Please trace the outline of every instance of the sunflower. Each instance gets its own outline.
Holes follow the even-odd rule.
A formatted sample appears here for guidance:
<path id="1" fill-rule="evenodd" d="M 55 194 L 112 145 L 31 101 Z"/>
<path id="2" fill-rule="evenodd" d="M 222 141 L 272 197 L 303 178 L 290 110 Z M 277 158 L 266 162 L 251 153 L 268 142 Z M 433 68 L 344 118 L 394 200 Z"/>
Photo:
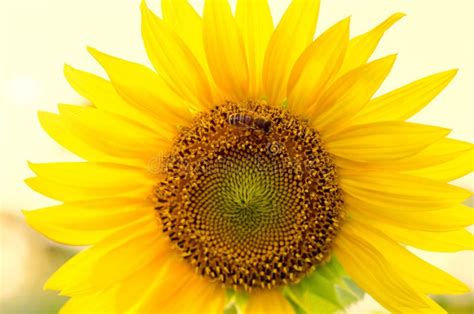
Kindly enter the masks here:
<path id="1" fill-rule="evenodd" d="M 90 101 L 89 106 L 59 105 L 59 113 L 39 112 L 39 119 L 46 132 L 64 147 L 85 160 L 81 162 L 29 164 L 37 176 L 26 181 L 33 190 L 59 201 L 60 205 L 25 212 L 27 222 L 50 239 L 64 244 L 90 246 L 69 260 L 44 285 L 70 297 L 62 312 L 221 313 L 225 310 L 246 313 L 303 313 L 339 311 L 366 292 L 392 312 L 445 312 L 427 295 L 467 293 L 468 288 L 461 282 L 412 254 L 406 245 L 432 251 L 455 251 L 473 248 L 473 236 L 463 228 L 473 224 L 473 209 L 461 205 L 472 193 L 447 182 L 472 172 L 473 145 L 447 137 L 451 130 L 404 121 L 426 106 L 455 77 L 455 69 L 431 75 L 378 97 L 373 96 L 393 67 L 396 55 L 368 61 L 385 31 L 404 15 L 396 13 L 368 32 L 350 39 L 348 17 L 313 39 L 319 10 L 319 0 L 293 0 L 275 29 L 267 1 L 239 0 L 234 17 L 226 0 L 206 0 L 202 17 L 184 0 L 162 0 L 163 18 L 157 17 L 142 3 L 142 34 L 146 50 L 155 70 L 89 48 L 89 52 L 104 68 L 110 80 L 66 66 L 64 75 L 75 90 Z"/>

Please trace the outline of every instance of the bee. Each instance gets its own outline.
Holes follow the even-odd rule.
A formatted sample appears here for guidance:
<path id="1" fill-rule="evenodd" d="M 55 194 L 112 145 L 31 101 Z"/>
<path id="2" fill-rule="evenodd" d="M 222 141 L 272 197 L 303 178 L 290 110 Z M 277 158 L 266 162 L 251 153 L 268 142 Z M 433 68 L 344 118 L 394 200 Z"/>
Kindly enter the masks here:
<path id="1" fill-rule="evenodd" d="M 265 119 L 261 117 L 255 117 L 250 114 L 239 113 L 241 114 L 236 114 L 230 115 L 228 119 L 228 123 L 236 127 L 245 128 L 256 130 L 261 130 L 266 133 L 270 132 L 271 126 L 271 121 Z"/>

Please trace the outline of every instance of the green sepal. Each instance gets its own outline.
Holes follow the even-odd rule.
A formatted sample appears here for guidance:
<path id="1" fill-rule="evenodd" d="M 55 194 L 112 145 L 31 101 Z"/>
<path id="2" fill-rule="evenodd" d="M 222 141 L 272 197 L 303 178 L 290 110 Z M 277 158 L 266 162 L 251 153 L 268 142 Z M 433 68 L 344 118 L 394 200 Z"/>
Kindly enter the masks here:
<path id="1" fill-rule="evenodd" d="M 351 304 L 362 299 L 364 292 L 351 280 L 335 257 L 332 257 L 330 261 L 323 265 L 316 268 L 317 269 L 303 279 L 297 284 L 286 287 L 285 292 L 286 296 L 290 301 L 294 308 L 296 313 L 301 314 L 342 312 Z"/>
<path id="2" fill-rule="evenodd" d="M 224 314 L 239 314 L 237 307 L 236 308 L 235 304 L 233 304 L 224 309 Z"/>
<path id="3" fill-rule="evenodd" d="M 249 297 L 248 293 L 244 292 L 235 291 L 231 289 L 226 289 L 226 294 L 227 306 L 224 311 L 225 314 L 239 314 L 244 313 L 244 310 L 248 301 Z"/>

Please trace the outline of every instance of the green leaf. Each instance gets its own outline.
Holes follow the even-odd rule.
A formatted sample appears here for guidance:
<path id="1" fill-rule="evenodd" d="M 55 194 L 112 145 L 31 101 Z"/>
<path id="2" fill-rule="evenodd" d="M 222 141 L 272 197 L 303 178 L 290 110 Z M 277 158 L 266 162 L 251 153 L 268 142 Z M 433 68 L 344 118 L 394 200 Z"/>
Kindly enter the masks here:
<path id="1" fill-rule="evenodd" d="M 303 279 L 297 285 L 288 286 L 285 290 L 286 295 L 298 314 L 323 313 L 334 313 L 343 310 L 351 304 L 359 300 L 363 297 L 364 293 L 349 277 L 335 257 L 332 257 L 330 261 L 323 265 L 318 267 L 315 271 Z"/>
<path id="2" fill-rule="evenodd" d="M 362 299 L 365 293 L 365 291 L 363 290 L 354 283 L 349 277 L 345 277 L 344 280 L 345 283 L 351 292 L 352 292 L 360 299 Z"/>
<path id="3" fill-rule="evenodd" d="M 344 304 L 349 305 L 359 300 L 354 294 L 342 288 L 338 287 L 336 287 L 336 290 L 338 295 L 338 299 L 339 299 L 341 304 Z"/>
<path id="4" fill-rule="evenodd" d="M 249 296 L 248 293 L 244 292 L 235 291 L 232 289 L 226 289 L 226 298 L 228 306 L 225 310 L 223 314 L 236 314 L 243 313 L 243 311 L 248 301 Z"/>
<path id="5" fill-rule="evenodd" d="M 317 295 L 328 302 L 332 303 L 335 306 L 339 308 L 343 308 L 339 301 L 337 292 L 335 288 L 334 282 L 330 279 L 320 274 L 316 271 L 304 280 L 303 286 L 307 293 L 314 295 Z M 313 293 L 315 287 L 317 287 L 317 294 Z"/>
<path id="6" fill-rule="evenodd" d="M 336 313 L 336 312 L 341 310 L 341 308 L 328 300 L 315 294 L 310 293 L 306 293 L 305 296 L 305 302 L 312 305 L 311 312 L 309 313 L 327 314 L 331 314 Z"/>
<path id="7" fill-rule="evenodd" d="M 231 289 L 226 289 L 226 297 L 227 303 L 229 303 L 233 301 L 235 297 L 235 291 Z"/>
<path id="8" fill-rule="evenodd" d="M 232 306 L 228 307 L 224 310 L 224 314 L 237 314 L 239 313 L 235 305 L 230 305 Z"/>
<path id="9" fill-rule="evenodd" d="M 242 313 L 248 301 L 249 297 L 248 293 L 244 292 L 235 292 L 235 303 L 238 310 L 239 308 L 239 312 Z"/>
<path id="10" fill-rule="evenodd" d="M 290 303 L 293 308 L 295 314 L 303 314 L 307 313 L 302 309 L 302 307 L 297 304 L 292 298 L 288 298 L 289 303 Z"/>

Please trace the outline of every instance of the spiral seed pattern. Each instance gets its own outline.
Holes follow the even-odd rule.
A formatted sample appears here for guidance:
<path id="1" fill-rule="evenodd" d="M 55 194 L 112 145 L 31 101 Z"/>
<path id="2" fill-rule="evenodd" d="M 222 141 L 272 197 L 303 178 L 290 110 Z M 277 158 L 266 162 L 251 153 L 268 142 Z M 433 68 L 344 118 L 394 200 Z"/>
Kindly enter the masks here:
<path id="1" fill-rule="evenodd" d="M 235 289 L 251 290 L 272 287 L 296 282 L 326 260 L 333 239 L 343 218 L 341 191 L 338 186 L 333 160 L 323 147 L 318 133 L 309 126 L 283 109 L 271 107 L 263 103 L 249 103 L 241 104 L 227 103 L 200 115 L 189 128 L 183 128 L 163 163 L 161 173 L 162 180 L 155 189 L 156 212 L 161 225 L 183 257 L 193 265 L 198 273 Z M 252 124 L 229 123 L 229 117 L 252 116 L 252 121 L 268 121 L 271 128 L 263 130 Z"/>

